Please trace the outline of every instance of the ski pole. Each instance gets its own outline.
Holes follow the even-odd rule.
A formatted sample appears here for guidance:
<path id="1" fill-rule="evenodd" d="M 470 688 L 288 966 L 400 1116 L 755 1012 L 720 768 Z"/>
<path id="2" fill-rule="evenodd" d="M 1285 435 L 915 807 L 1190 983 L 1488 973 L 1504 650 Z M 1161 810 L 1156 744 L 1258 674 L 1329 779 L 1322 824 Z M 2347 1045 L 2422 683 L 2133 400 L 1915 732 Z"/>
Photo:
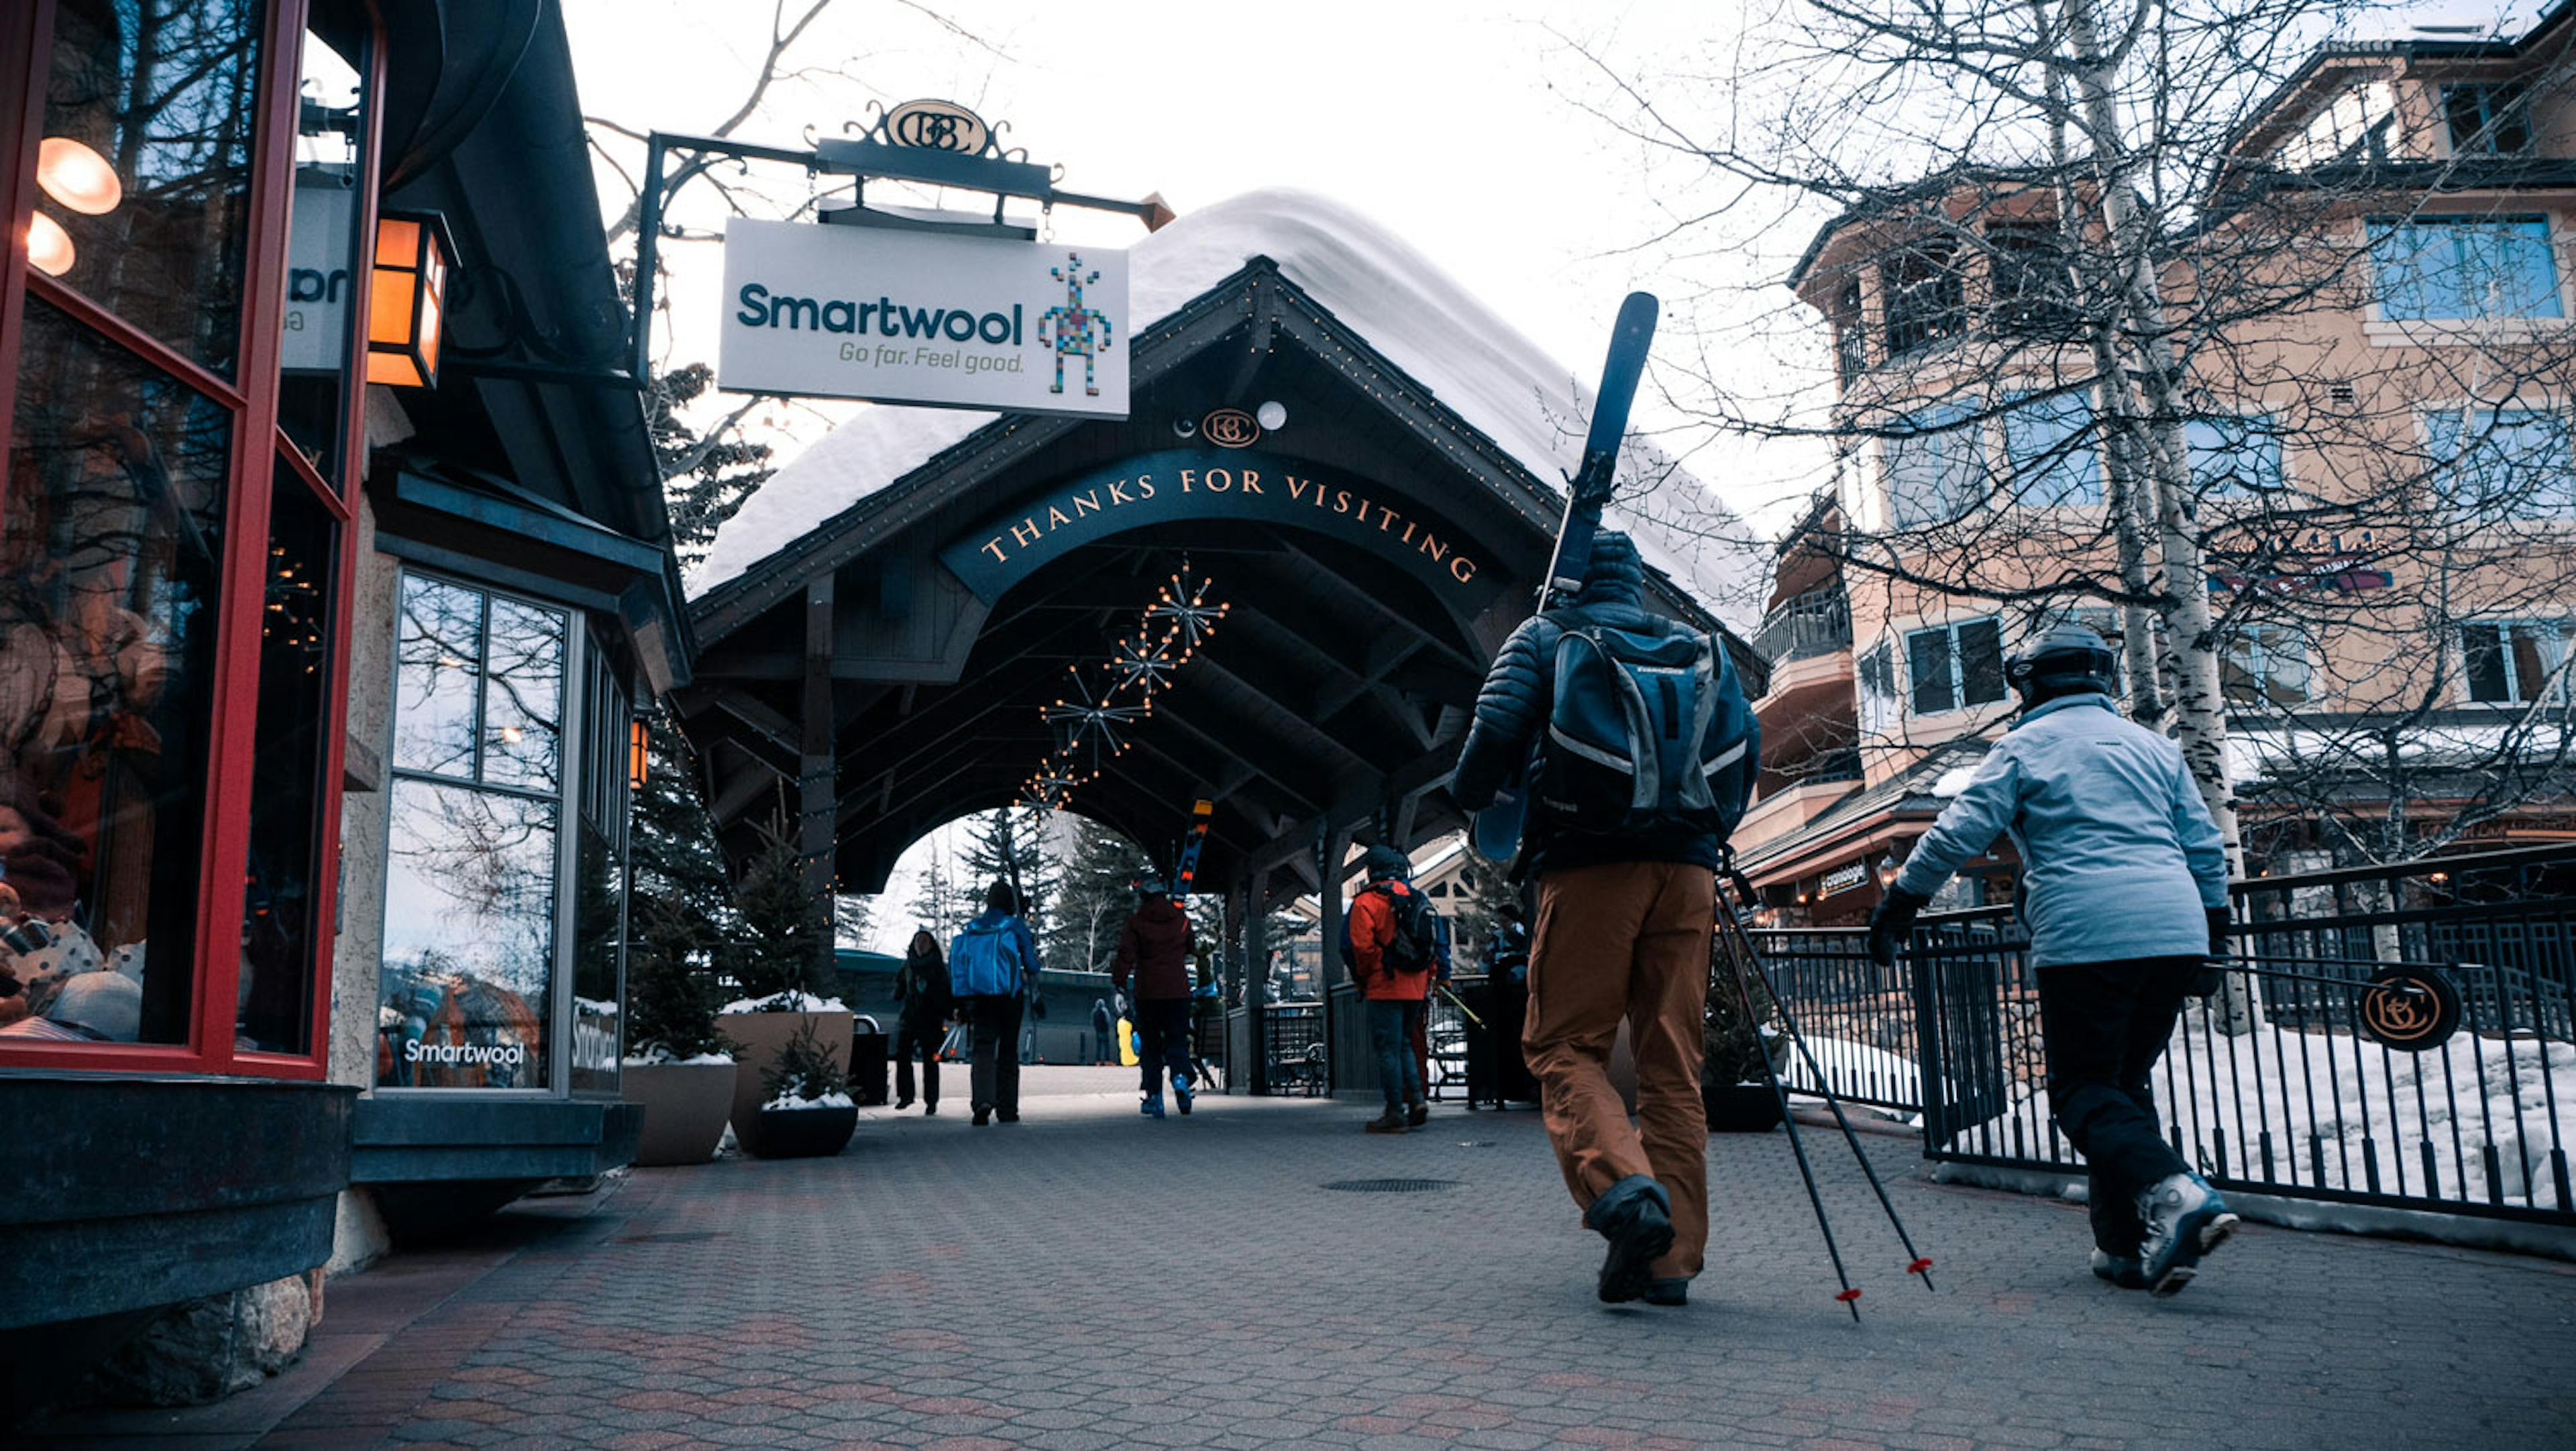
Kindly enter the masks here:
<path id="1" fill-rule="evenodd" d="M 1828 1079 L 1804 1039 L 1785 997 L 1778 991 L 1739 916 L 1731 907 L 1722 912 L 1733 938 L 1772 999 L 1793 1046 L 1805 1062 L 1852 1153 L 1859 1164 L 1908 1257 L 1907 1273 L 1920 1277 L 1928 1293 L 1935 1289 L 1929 1275 L 1934 1262 L 1915 1246 L 1871 1160 L 1861 1143 Z M 1728 870 L 1732 883 L 1745 903 L 1757 900 L 1748 881 L 1729 861 Z"/>
<path id="2" fill-rule="evenodd" d="M 1860 1320 L 1857 1303 L 1862 1291 L 1851 1284 L 1822 1200 L 1819 1188 L 1795 1118 L 1790 1114 L 1786 1091 L 1766 1049 L 1759 1054 L 1764 1065 L 1766 1080 L 1787 1132 L 1802 1179 L 1840 1287 L 1835 1299 L 1846 1306 L 1856 1324 Z M 1758 1035 L 1761 1025 L 1753 1006 L 1733 941 L 1728 939 L 1724 947 L 1729 976 L 1748 1023 L 1754 1024 Z"/>
<path id="3" fill-rule="evenodd" d="M 1488 1025 L 1450 988 L 1444 984 L 1434 984 L 1436 990 L 1445 998 L 1471 1023 L 1481 1029 Z"/>

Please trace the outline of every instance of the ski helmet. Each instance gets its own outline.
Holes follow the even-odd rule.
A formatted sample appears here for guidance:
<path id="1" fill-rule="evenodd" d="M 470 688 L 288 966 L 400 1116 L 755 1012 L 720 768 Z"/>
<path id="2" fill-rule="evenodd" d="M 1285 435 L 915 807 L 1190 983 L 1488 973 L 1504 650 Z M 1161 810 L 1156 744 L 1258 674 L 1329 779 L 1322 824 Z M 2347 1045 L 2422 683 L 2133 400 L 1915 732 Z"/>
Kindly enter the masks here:
<path id="1" fill-rule="evenodd" d="M 2029 644 L 2006 664 L 2006 679 L 2023 697 L 2024 709 L 2061 696 L 2083 693 L 2113 694 L 2117 689 L 2116 655 L 2101 635 L 2084 625 L 2070 623 L 2054 626 Z"/>

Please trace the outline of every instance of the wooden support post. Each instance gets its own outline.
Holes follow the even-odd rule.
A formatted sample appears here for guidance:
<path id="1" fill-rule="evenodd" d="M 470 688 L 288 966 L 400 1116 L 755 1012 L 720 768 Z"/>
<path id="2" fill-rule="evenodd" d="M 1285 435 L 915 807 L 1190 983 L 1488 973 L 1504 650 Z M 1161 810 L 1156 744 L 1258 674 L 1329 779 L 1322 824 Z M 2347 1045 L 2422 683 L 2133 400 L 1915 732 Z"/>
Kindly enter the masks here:
<path id="1" fill-rule="evenodd" d="M 1343 1061 L 1349 1055 L 1341 1050 L 1333 988 L 1346 974 L 1341 958 L 1344 932 L 1343 866 L 1354 837 L 1351 828 L 1328 825 L 1321 829 L 1318 858 L 1320 943 L 1316 977 L 1321 1008 L 1319 1034 L 1328 1055 L 1329 1088 L 1337 1090 L 1347 1083 L 1357 1083 L 1357 1065 Z"/>
<path id="2" fill-rule="evenodd" d="M 835 963 L 836 793 L 837 738 L 832 669 L 834 646 L 834 575 L 827 571 L 807 586 L 800 756 L 798 846 L 809 911 L 820 918 L 821 929 L 812 978 L 817 991 L 829 997 Z"/>

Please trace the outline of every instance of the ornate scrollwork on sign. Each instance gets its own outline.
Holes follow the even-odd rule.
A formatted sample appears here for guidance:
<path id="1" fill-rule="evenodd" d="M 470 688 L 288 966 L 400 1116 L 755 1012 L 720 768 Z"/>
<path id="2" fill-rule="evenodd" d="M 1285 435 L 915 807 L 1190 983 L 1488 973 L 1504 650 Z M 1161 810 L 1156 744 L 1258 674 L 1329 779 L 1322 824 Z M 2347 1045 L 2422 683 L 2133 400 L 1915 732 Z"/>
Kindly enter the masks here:
<path id="1" fill-rule="evenodd" d="M 921 97 L 882 110 L 871 101 L 863 120 L 845 124 L 844 133 L 856 134 L 890 147 L 944 152 L 957 155 L 1017 160 L 1025 158 L 1025 148 L 1004 149 L 1001 135 L 1009 129 L 1007 123 L 990 123 L 962 104 L 942 99 Z"/>

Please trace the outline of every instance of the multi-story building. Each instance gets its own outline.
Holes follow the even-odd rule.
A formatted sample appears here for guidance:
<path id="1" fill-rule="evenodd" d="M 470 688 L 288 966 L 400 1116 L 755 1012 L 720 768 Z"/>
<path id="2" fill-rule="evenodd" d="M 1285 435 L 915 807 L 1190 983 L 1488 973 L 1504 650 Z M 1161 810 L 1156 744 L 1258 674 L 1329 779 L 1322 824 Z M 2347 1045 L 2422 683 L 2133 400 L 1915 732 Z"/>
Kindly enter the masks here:
<path id="1" fill-rule="evenodd" d="M 1972 770 L 2015 707 L 2003 663 L 2038 628 L 2078 617 L 2122 645 L 2130 670 L 2156 670 L 2163 542 L 2154 505 L 2159 448 L 2176 528 L 2201 549 L 2247 871 L 2576 834 L 2569 677 L 2576 585 L 2576 306 L 2565 246 L 2576 220 L 2575 4 L 2560 0 L 2518 37 L 2423 31 L 2321 49 L 2224 139 L 2192 204 L 2152 210 L 2179 402 L 2143 412 L 2135 362 L 2100 346 L 2110 252 L 2098 194 L 2084 174 L 1958 169 L 1883 196 L 1824 227 L 1788 281 L 1832 327 L 1840 474 L 1782 544 L 1770 614 L 1756 640 L 1778 665 L 1760 710 L 1772 759 L 1737 845 L 1780 920 L 1840 923 L 1864 917 L 1883 877 Z M 1964 874 L 1962 904 L 2010 891 L 2010 861 Z M 2148 694 L 2173 700 L 2169 668 Z"/>

